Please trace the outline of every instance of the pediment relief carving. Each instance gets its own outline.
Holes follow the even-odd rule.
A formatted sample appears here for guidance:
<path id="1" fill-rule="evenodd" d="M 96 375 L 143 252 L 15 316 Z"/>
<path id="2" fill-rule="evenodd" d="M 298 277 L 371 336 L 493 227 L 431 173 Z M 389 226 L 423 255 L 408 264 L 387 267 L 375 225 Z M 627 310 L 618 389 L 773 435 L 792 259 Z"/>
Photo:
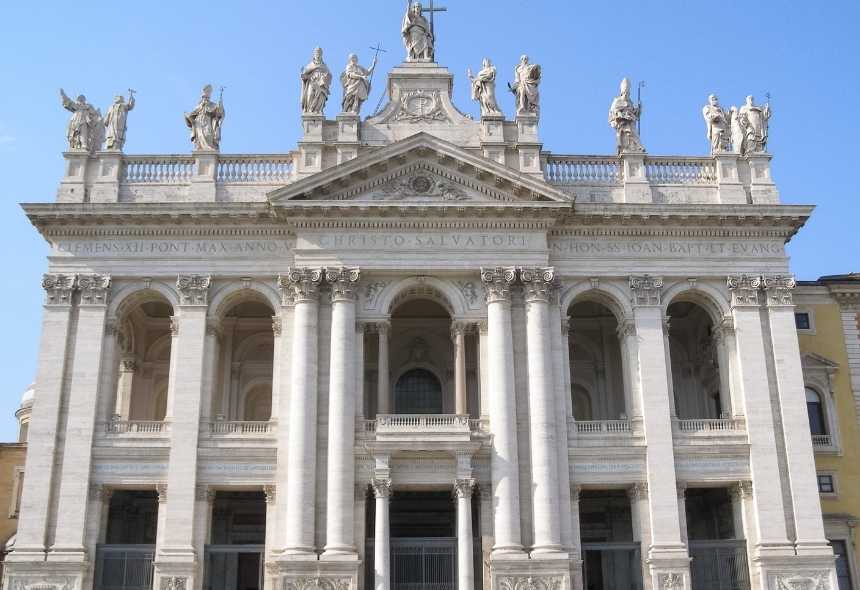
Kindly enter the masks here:
<path id="1" fill-rule="evenodd" d="M 337 200 L 376 201 L 411 201 L 416 202 L 431 201 L 478 201 L 509 200 L 503 193 L 485 194 L 475 188 L 475 183 L 436 169 L 427 163 L 417 163 L 395 172 L 362 184 L 354 189 L 334 196 Z"/>

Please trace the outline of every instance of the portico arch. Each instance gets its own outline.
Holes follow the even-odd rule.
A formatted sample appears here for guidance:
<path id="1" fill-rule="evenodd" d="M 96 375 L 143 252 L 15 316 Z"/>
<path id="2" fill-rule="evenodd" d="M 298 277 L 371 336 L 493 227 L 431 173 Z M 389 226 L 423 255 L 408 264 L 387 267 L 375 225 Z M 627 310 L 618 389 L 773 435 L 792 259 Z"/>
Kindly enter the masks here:
<path id="1" fill-rule="evenodd" d="M 461 317 L 467 314 L 468 306 L 461 292 L 449 281 L 431 277 L 409 277 L 386 286 L 380 295 L 376 308 L 383 313 L 390 315 L 396 307 L 407 301 L 415 299 L 426 299 L 434 301 L 440 305 L 453 317 Z"/>

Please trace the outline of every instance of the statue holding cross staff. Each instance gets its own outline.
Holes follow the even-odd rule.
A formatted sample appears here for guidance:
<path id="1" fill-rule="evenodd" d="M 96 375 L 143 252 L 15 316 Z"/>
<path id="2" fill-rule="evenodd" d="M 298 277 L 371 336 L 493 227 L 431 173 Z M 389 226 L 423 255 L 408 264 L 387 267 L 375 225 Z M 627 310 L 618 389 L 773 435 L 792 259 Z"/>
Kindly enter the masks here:
<path id="1" fill-rule="evenodd" d="M 409 5 L 403 20 L 401 32 L 407 52 L 406 62 L 434 62 L 434 47 L 435 41 L 432 23 L 422 14 L 429 11 L 432 17 L 433 12 L 446 10 L 442 8 L 434 8 L 431 1 L 431 8 L 425 9 L 419 1 Z"/>

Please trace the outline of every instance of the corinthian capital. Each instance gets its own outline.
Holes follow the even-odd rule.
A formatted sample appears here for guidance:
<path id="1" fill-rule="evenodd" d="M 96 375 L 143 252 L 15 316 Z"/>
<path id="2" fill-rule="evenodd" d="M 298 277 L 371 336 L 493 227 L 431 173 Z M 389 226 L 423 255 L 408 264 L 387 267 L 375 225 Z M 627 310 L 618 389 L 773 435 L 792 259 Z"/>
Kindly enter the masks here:
<path id="1" fill-rule="evenodd" d="M 513 267 L 496 267 L 488 269 L 481 268 L 481 278 L 485 293 L 487 303 L 491 303 L 499 301 L 510 301 L 510 288 L 516 278 L 516 269 Z"/>
<path id="2" fill-rule="evenodd" d="M 471 498 L 475 484 L 475 480 L 472 478 L 456 479 L 453 488 L 453 494 L 455 498 L 463 498 L 467 499 Z"/>
<path id="3" fill-rule="evenodd" d="M 42 280 L 42 287 L 46 292 L 45 305 L 70 305 L 73 292 L 76 286 L 76 276 L 72 274 L 44 274 Z"/>
<path id="4" fill-rule="evenodd" d="M 727 286 L 731 294 L 731 301 L 732 307 L 757 307 L 759 303 L 758 298 L 758 292 L 761 286 L 761 277 L 757 276 L 741 275 L 733 275 L 727 277 Z"/>
<path id="5" fill-rule="evenodd" d="M 525 298 L 526 302 L 549 302 L 557 285 L 554 272 L 554 268 L 550 267 L 531 267 L 520 269 L 520 278 L 525 288 Z"/>
<path id="6" fill-rule="evenodd" d="M 285 274 L 278 277 L 278 284 L 281 291 L 283 305 L 290 305 L 301 302 L 311 302 L 318 301 L 319 295 L 319 287 L 323 277 L 323 269 L 317 268 L 298 267 L 296 268 L 289 268 Z"/>
<path id="7" fill-rule="evenodd" d="M 762 277 L 763 287 L 766 294 L 766 302 L 768 307 L 781 306 L 793 306 L 793 301 L 792 291 L 796 286 L 796 282 L 793 276 L 789 275 L 772 275 Z"/>
<path id="8" fill-rule="evenodd" d="M 208 293 L 211 282 L 211 276 L 195 275 L 179 275 L 177 279 L 176 285 L 180 295 L 180 305 L 185 305 L 204 306 L 208 304 Z"/>
<path id="9" fill-rule="evenodd" d="M 629 284 L 633 305 L 637 307 L 642 306 L 659 306 L 661 302 L 662 290 L 664 283 L 662 277 L 654 277 L 646 274 L 641 276 L 629 276 Z"/>
<path id="10" fill-rule="evenodd" d="M 82 274 L 78 276 L 78 285 L 81 295 L 81 304 L 88 305 L 106 305 L 111 285 L 111 279 L 110 275 L 100 274 Z"/>
<path id="11" fill-rule="evenodd" d="M 391 491 L 391 479 L 374 479 L 371 484 L 375 498 L 386 498 L 390 497 Z"/>
<path id="12" fill-rule="evenodd" d="M 357 297 L 357 284 L 360 278 L 360 268 L 353 268 L 340 267 L 338 268 L 327 268 L 325 272 L 326 280 L 331 287 L 331 298 L 333 302 L 338 301 L 355 301 Z"/>

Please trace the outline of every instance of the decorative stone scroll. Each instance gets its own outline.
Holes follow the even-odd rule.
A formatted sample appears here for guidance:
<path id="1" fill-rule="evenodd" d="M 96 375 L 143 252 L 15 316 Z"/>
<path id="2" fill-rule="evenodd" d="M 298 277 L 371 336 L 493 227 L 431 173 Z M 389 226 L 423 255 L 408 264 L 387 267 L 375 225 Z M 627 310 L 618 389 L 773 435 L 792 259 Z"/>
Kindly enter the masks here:
<path id="1" fill-rule="evenodd" d="M 793 306 L 792 290 L 796 287 L 796 282 L 793 276 L 789 275 L 762 276 L 762 282 L 766 295 L 766 303 L 768 307 L 781 306 Z"/>
<path id="2" fill-rule="evenodd" d="M 732 300 L 732 307 L 739 307 L 758 306 L 758 292 L 761 286 L 761 277 L 757 276 L 741 275 L 727 277 L 727 286 L 731 294 Z"/>
<path id="3" fill-rule="evenodd" d="M 632 298 L 632 302 L 634 306 L 659 306 L 661 302 L 661 296 L 664 283 L 662 277 L 653 277 L 647 274 L 640 276 L 633 276 L 629 277 L 629 286 L 631 290 Z"/>
<path id="4" fill-rule="evenodd" d="M 516 268 L 512 267 L 496 267 L 488 269 L 481 268 L 481 278 L 484 288 L 487 303 L 491 303 L 499 301 L 510 301 L 511 294 L 510 289 L 516 278 Z"/>
<path id="5" fill-rule="evenodd" d="M 331 297 L 332 301 L 355 301 L 358 295 L 357 288 L 360 277 L 360 269 L 356 267 L 350 268 L 340 267 L 326 269 L 325 275 L 327 283 L 331 286 Z"/>
<path id="6" fill-rule="evenodd" d="M 180 305 L 185 305 L 204 306 L 208 304 L 208 293 L 211 282 L 211 276 L 195 275 L 179 275 L 176 283 L 180 296 Z"/>
<path id="7" fill-rule="evenodd" d="M 70 305 L 73 292 L 76 287 L 77 279 L 76 275 L 70 274 L 44 274 L 42 280 L 42 287 L 46 292 L 45 305 Z"/>
<path id="8" fill-rule="evenodd" d="M 81 304 L 88 305 L 104 305 L 107 303 L 109 292 L 111 285 L 111 276 L 103 274 L 82 274 L 78 276 L 77 285 L 81 294 Z"/>
<path id="9" fill-rule="evenodd" d="M 538 301 L 545 302 L 549 302 L 552 292 L 556 287 L 554 268 L 550 267 L 532 267 L 520 269 L 520 279 L 525 288 L 525 298 L 527 302 L 534 302 Z"/>
<path id="10" fill-rule="evenodd" d="M 323 268 L 313 268 L 301 267 L 299 268 L 289 268 L 285 274 L 278 277 L 278 285 L 281 291 L 283 305 L 292 305 L 296 303 L 304 302 L 317 301 L 319 296 L 319 287 L 323 277 Z"/>

